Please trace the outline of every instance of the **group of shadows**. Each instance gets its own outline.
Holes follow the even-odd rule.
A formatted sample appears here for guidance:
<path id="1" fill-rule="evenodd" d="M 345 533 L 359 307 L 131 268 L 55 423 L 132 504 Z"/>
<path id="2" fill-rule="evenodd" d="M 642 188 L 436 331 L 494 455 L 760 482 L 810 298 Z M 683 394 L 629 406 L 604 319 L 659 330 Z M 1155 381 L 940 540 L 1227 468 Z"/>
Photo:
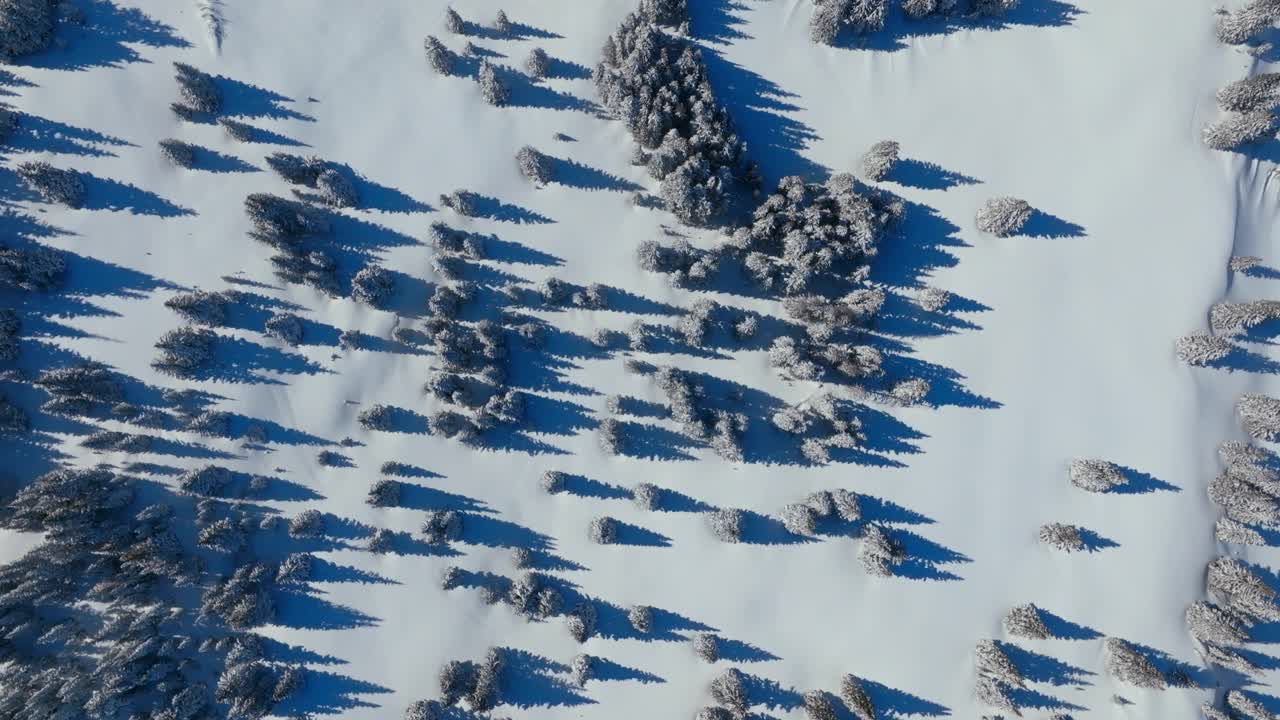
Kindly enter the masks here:
<path id="1" fill-rule="evenodd" d="M 59 342 L 87 337 L 67 320 L 112 314 L 94 299 L 111 297 L 142 301 L 188 288 L 70 250 L 66 285 L 54 295 L 0 291 L 23 318 L 23 351 L 2 386 L 10 402 L 31 412 L 32 432 L 0 437 L 14 474 L 27 479 L 74 459 L 59 446 L 94 433 L 103 419 L 38 413 L 44 391 L 15 378 L 86 361 Z M 989 310 L 976 301 L 953 296 L 947 308 L 928 312 L 906 298 L 932 270 L 954 265 L 959 228 L 925 205 L 908 202 L 906 217 L 875 263 L 872 278 L 893 289 L 871 339 L 884 352 L 886 375 L 930 380 L 929 405 L 996 408 L 1000 403 L 965 390 L 959 373 L 912 356 L 909 340 L 981 328 L 957 314 Z M 562 594 L 567 608 L 588 600 L 597 609 L 596 635 L 611 639 L 688 643 L 692 634 L 717 632 L 714 626 L 656 607 L 652 631 L 638 634 L 627 621 L 627 609 L 585 593 L 559 573 L 589 570 L 555 553 L 555 538 L 503 519 L 478 499 L 430 487 L 432 472 L 401 463 L 401 509 L 460 512 L 462 531 L 453 543 L 431 543 L 409 533 L 394 533 L 380 552 L 451 557 L 466 545 L 530 549 L 533 571 Z M 115 371 L 130 403 L 154 411 L 165 434 L 153 437 L 145 459 L 118 469 L 143 478 L 140 497 L 174 507 L 184 543 L 193 548 L 197 497 L 173 489 L 182 468 L 162 461 L 168 455 L 185 465 L 236 461 L 245 452 L 298 444 L 329 452 L 328 465 L 352 466 L 340 448 L 360 443 L 331 441 L 266 419 L 229 413 L 229 438 L 254 437 L 236 448 L 224 438 L 206 443 L 183 430 L 182 418 L 218 405 L 219 397 L 204 391 L 184 399 L 197 407 L 178 407 L 159 388 Z M 796 110 L 791 94 L 724 57 L 716 48 L 744 37 L 743 2 L 692 2 L 692 32 L 706 43 L 705 55 L 718 91 L 767 173 L 821 179 L 827 172 L 800 153 L 817 134 L 785 113 Z M 630 355 L 628 348 L 600 343 L 559 328 L 553 317 L 567 308 L 542 306 L 547 335 L 541 349 L 513 348 L 508 384 L 526 391 L 529 406 L 525 426 L 484 438 L 482 447 L 532 453 L 565 453 L 553 439 L 594 430 L 598 423 L 582 400 L 602 394 L 570 379 L 580 363 Z M 306 310 L 269 295 L 276 285 L 228 275 L 237 292 L 213 365 L 193 381 L 285 385 L 290 376 L 336 372 L 333 366 L 268 339 L 262 328 L 271 313 Z M 134 47 L 187 47 L 170 27 L 107 0 L 80 0 L 86 21 L 68 30 L 66 48 L 32 57 L 32 66 L 77 71 L 147 62 Z M 814 537 L 794 536 L 774 517 L 748 511 L 742 541 L 749 544 L 801 544 L 858 534 L 858 522 L 888 527 L 908 557 L 894 572 L 905 579 L 960 580 L 944 567 L 971 560 L 910 530 L 934 521 L 886 500 L 862 495 L 863 518 L 856 523 L 827 520 Z M 328 601 L 315 583 L 396 583 L 375 573 L 317 558 L 309 582 L 274 587 L 275 624 L 305 629 L 341 629 L 376 624 L 378 619 Z M 308 665 L 305 687 L 281 712 L 339 714 L 356 706 L 372 706 L 388 688 L 343 674 L 341 659 L 267 640 L 268 659 Z M 279 527 L 253 533 L 244 547 L 227 555 L 196 548 L 210 559 L 207 581 L 245 561 L 278 564 L 292 554 L 365 548 L 377 529 L 326 513 L 321 534 L 298 538 Z M 510 305 L 506 286 L 527 284 L 518 269 L 560 267 L 562 258 L 490 235 L 483 258 L 466 262 L 463 277 L 479 290 L 461 319 L 494 318 Z M 751 419 L 743 442 L 746 463 L 805 464 L 806 460 L 767 423 L 785 404 L 767 393 L 708 373 L 693 374 L 710 398 L 728 399 Z M 570 683 L 568 664 L 508 647 L 501 703 L 524 708 L 592 704 L 589 689 Z M 3 152 L 99 156 L 142 151 L 127 141 L 25 112 Z M 627 454 L 669 461 L 693 461 L 705 444 L 669 428 L 661 404 L 625 397 Z M 745 343 L 718 326 L 704 343 L 693 347 L 670 325 L 654 325 L 652 354 L 727 359 L 737 350 L 763 350 L 776 338 L 804 331 L 781 316 L 761 316 L 760 331 Z M 388 249 L 420 242 L 362 216 L 333 212 L 333 252 L 345 287 L 357 268 Z M 921 435 L 881 409 L 859 405 L 866 443 L 833 456 L 833 461 L 901 467 L 897 456 L 915 453 Z M 275 504 L 322 501 L 310 488 L 280 477 L 254 478 L 236 472 L 218 501 L 242 517 L 260 519 L 280 513 Z M 132 185 L 85 173 L 86 209 L 171 217 L 197 213 Z M 220 76 L 227 116 L 312 121 L 291 107 L 293 98 Z M 1002 643 L 1028 682 L 1049 688 L 1089 685 L 1094 674 L 1028 648 Z M 513 107 L 566 109 L 601 114 L 596 104 L 508 72 Z M 572 160 L 552 157 L 557 183 L 587 191 L 642 192 L 635 184 Z M 886 180 L 905 187 L 938 191 L 980 181 L 909 157 Z M 348 169 L 367 211 L 431 213 L 435 208 Z M 949 708 L 868 680 L 873 703 L 887 716 L 947 716 Z M 1080 11 L 1066 2 L 1028 0 L 994 27 L 1069 25 Z M 866 50 L 898 49 L 907 35 L 950 33 L 967 25 L 958 21 L 904 24 L 896 16 L 884 32 L 848 44 Z M 686 310 L 613 287 L 605 288 L 608 312 L 674 320 Z M 783 713 L 803 706 L 802 692 L 746 672 L 752 706 Z M 432 284 L 397 271 L 397 291 L 388 308 L 403 318 L 422 318 Z M 488 197 L 479 197 L 474 216 L 515 224 L 554 222 L 553 218 Z M 596 501 L 629 501 L 630 490 L 586 477 L 568 476 L 564 492 Z M 20 244 L 63 232 L 12 210 L 4 215 L 5 235 Z M 658 674 L 597 658 L 591 682 L 664 682 Z M 782 660 L 744 640 L 720 639 L 721 662 L 744 665 Z M 247 174 L 262 170 L 240 158 L 201 148 L 196 171 Z M 341 329 L 304 315 L 303 346 L 331 348 L 339 358 Z M 1083 228 L 1039 212 L 1025 234 L 1047 238 L 1080 236 Z M 1034 688 L 1015 692 L 1020 707 L 1072 711 L 1084 709 Z M 427 355 L 428 348 L 401 340 L 363 336 L 360 351 Z M 1098 640 L 1100 633 L 1044 612 L 1054 638 L 1074 641 Z M 624 523 L 616 543 L 659 548 L 671 546 L 669 537 Z M 716 509 L 682 493 L 664 489 L 663 512 L 705 513 Z M 11 169 L 0 169 L 0 194 L 6 205 L 34 199 Z M 721 277 L 708 289 L 726 297 L 757 297 L 745 278 Z M 460 587 L 500 589 L 509 586 L 511 578 L 463 570 Z M 399 407 L 392 432 L 428 433 L 425 415 Z M 549 76 L 584 80 L 590 72 L 576 63 L 554 60 Z M 251 142 L 299 148 L 303 143 L 257 127 Z M 481 48 L 461 65 L 460 75 L 475 75 L 480 57 L 504 58 L 498 50 Z M 517 37 L 557 39 L 557 34 L 516 23 Z M 1254 628 L 1256 642 L 1280 641 L 1275 623 Z M 0 81 L 10 95 L 29 83 L 6 71 Z M 1136 646 L 1159 666 L 1177 665 L 1160 650 Z M 1129 485 L 1153 490 L 1164 484 L 1149 478 Z M 1180 668 L 1204 688 L 1213 684 L 1189 668 Z M 471 36 L 489 40 L 483 28 L 474 27 Z M 1115 544 L 1097 536 L 1094 550 Z"/>

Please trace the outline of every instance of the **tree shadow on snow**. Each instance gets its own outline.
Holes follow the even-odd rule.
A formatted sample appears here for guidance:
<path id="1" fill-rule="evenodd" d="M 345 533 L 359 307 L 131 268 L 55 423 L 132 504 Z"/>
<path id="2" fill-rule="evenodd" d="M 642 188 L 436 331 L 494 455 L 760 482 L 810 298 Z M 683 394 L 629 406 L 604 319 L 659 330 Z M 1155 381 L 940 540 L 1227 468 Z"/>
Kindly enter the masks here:
<path id="1" fill-rule="evenodd" d="M 123 8 L 109 0 L 78 0 L 75 5 L 83 12 L 84 22 L 59 21 L 55 35 L 54 45 L 48 50 L 20 59 L 21 64 L 42 68 L 60 70 L 89 70 L 97 68 L 117 68 L 136 62 L 149 62 L 132 46 L 140 45 L 152 48 L 188 48 L 192 45 L 180 36 L 175 28 L 156 20 L 135 8 Z"/>

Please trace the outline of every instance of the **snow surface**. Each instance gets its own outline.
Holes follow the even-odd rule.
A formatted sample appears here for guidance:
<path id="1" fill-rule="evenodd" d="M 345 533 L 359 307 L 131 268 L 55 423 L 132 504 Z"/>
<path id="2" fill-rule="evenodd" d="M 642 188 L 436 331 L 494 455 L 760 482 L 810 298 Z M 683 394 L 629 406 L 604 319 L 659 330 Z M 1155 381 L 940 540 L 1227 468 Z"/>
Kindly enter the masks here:
<path id="1" fill-rule="evenodd" d="M 316 584 L 318 601 L 288 607 L 262 633 L 317 654 L 310 668 L 331 674 L 307 687 L 316 710 L 353 718 L 396 718 L 411 701 L 435 696 L 435 672 L 448 659 L 477 659 L 493 644 L 522 649 L 566 669 L 578 651 L 609 660 L 608 670 L 579 690 L 529 683 L 498 716 L 612 718 L 687 716 L 710 701 L 707 683 L 730 664 L 777 684 L 761 712 L 801 718 L 798 692 L 836 689 L 845 672 L 872 680 L 889 715 L 977 717 L 972 649 L 980 638 L 1005 638 L 999 620 L 1009 607 L 1029 601 L 1084 629 L 1081 638 L 1018 642 L 1043 657 L 1031 686 L 1045 704 L 1080 717 L 1191 718 L 1213 688 L 1146 691 L 1119 685 L 1105 674 L 1101 637 L 1117 635 L 1203 669 L 1183 622 L 1185 606 L 1204 597 L 1204 565 L 1218 554 L 1206 484 L 1218 471 L 1216 444 L 1243 435 L 1231 408 L 1243 391 L 1278 391 L 1271 375 L 1186 368 L 1173 357 L 1174 338 L 1207 330 L 1206 309 L 1220 298 L 1274 298 L 1273 279 L 1226 275 L 1232 253 L 1270 257 L 1276 203 L 1264 162 L 1205 149 L 1199 129 L 1215 117 L 1214 90 L 1251 70 L 1252 58 L 1215 42 L 1211 8 L 1194 0 L 1026 0 L 1004 26 L 926 26 L 920 37 L 896 20 L 869 47 L 818 47 L 807 41 L 808 0 L 693 0 L 692 33 L 704 46 L 715 86 L 771 184 L 788 173 L 815 179 L 851 169 L 872 142 L 897 139 L 911 164 L 883 185 L 912 203 L 906 226 L 879 258 L 875 274 L 904 297 L 929 284 L 955 295 L 945 316 L 900 310 L 886 322 L 907 350 L 897 362 L 932 376 L 937 407 L 882 408 L 878 446 L 857 461 L 810 467 L 760 461 L 732 464 L 701 448 L 670 446 L 675 426 L 650 419 L 654 446 L 675 457 L 607 457 L 591 431 L 614 392 L 662 402 L 650 379 L 622 372 L 622 354 L 564 350 L 514 374 L 537 395 L 527 445 L 484 453 L 422 433 L 364 432 L 357 412 L 378 401 L 427 414 L 428 354 L 339 350 L 336 332 L 353 327 L 381 339 L 423 312 L 433 251 L 422 241 L 434 220 L 500 237 L 505 251 L 485 266 L 533 282 L 549 276 L 623 289 L 634 299 L 621 310 L 544 312 L 557 329 L 581 336 L 688 305 L 698 296 L 636 269 L 634 248 L 672 227 L 707 245 L 715 234 L 681 228 L 670 214 L 633 205 L 631 186 L 656 187 L 629 159 L 633 144 L 623 125 L 600 112 L 589 75 L 602 44 L 634 0 L 472 0 L 457 5 L 467 19 L 486 24 L 500 7 L 529 31 L 520 39 L 471 38 L 500 62 L 518 67 L 533 46 L 544 47 L 569 75 L 518 89 L 514 107 L 489 107 L 469 79 L 433 75 L 422 58 L 422 37 L 434 33 L 457 51 L 465 41 L 444 31 L 444 0 L 383 0 L 371 3 L 227 0 L 221 52 L 212 51 L 194 3 L 174 0 L 92 1 L 86 27 L 67 32 L 66 46 L 11 68 L 7 102 L 32 116 L 2 172 L 9 203 L 54 229 L 43 242 L 76 254 L 66 292 L 30 303 L 22 366 L 35 368 L 89 356 L 153 386 L 183 386 L 149 368 L 156 338 L 181 323 L 161 302 L 182 288 L 240 288 L 300 307 L 311 341 L 291 350 L 251 329 L 226 330 L 254 344 L 222 380 L 193 384 L 220 396 L 219 408 L 273 423 L 268 453 L 205 440 L 235 470 L 281 476 L 314 492 L 318 500 L 268 502 L 290 516 L 310 506 L 362 525 L 412 532 L 440 501 L 474 509 L 455 554 L 371 554 L 353 539 L 318 555 L 344 571 Z M 289 192 L 262 160 L 275 150 L 318 155 L 359 172 L 366 206 L 341 228 L 352 251 L 409 277 L 390 312 L 275 281 L 265 247 L 248 238 L 242 199 L 251 192 Z M 914 560 L 900 577 L 872 578 L 861 569 L 854 537 L 720 544 L 697 508 L 738 507 L 768 516 L 816 489 L 846 488 L 878 500 L 884 521 L 907 532 Z M 508 546 L 534 540 L 572 569 L 553 573 L 581 592 L 622 609 L 639 602 L 662 610 L 654 639 L 636 638 L 616 611 L 602 617 L 602 633 L 579 648 L 558 619 L 530 624 L 472 589 L 442 590 L 438 579 L 447 565 L 514 576 Z M 173 60 L 234 80 L 227 113 L 276 135 L 276 143 L 238 144 L 215 125 L 183 124 L 171 114 Z M 778 380 L 761 350 L 654 357 L 796 403 L 817 387 Z M 35 158 L 90 173 L 89 202 L 81 211 L 48 206 L 22 195 L 11 166 Z M 1093 495 L 1069 485 L 1065 467 L 1073 457 L 1102 457 L 1134 471 L 1151 492 Z M 996 240 L 973 229 L 975 210 L 1000 194 L 1024 198 L 1040 211 L 1028 234 Z M 368 508 L 363 497 L 386 459 L 424 468 L 403 508 Z M 524 144 L 583 167 L 566 183 L 536 189 L 518 174 L 513 155 Z M 1095 552 L 1056 554 L 1036 542 L 1040 524 L 1077 523 L 1106 541 Z M 169 167 L 155 143 L 170 136 L 218 151 L 222 172 Z M 462 187 L 502 201 L 496 218 L 461 219 L 436 199 Z M 688 496 L 677 512 L 637 509 L 625 491 L 647 481 Z M 588 522 L 606 513 L 631 526 L 618 546 L 589 543 Z M 536 482 L 548 468 L 589 478 L 580 494 L 545 495 Z M 698 660 L 687 639 L 701 629 L 733 642 L 716 665 Z M 317 451 L 350 435 L 349 467 L 321 468 Z M 725 294 L 719 301 L 777 315 L 774 302 Z M 76 465 L 126 458 L 88 454 L 69 442 L 62 449 Z M 199 457 L 146 457 L 180 469 L 209 462 Z M 1277 559 L 1268 547 L 1243 554 L 1265 565 Z M 4 538 L 6 557 L 30 546 Z M 26 472 L 47 459 L 14 460 Z"/>

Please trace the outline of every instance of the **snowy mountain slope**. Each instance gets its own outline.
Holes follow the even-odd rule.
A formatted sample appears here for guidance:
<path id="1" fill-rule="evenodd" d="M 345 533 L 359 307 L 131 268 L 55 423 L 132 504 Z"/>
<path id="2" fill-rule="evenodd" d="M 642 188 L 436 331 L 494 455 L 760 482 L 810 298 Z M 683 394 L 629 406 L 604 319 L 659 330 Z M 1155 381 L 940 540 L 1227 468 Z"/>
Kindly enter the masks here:
<path id="1" fill-rule="evenodd" d="M 1218 471 L 1217 442 L 1243 436 L 1231 407 L 1241 392 L 1274 390 L 1264 374 L 1188 369 L 1173 357 L 1174 338 L 1207 329 L 1206 308 L 1223 298 L 1272 298 L 1270 279 L 1227 279 L 1231 254 L 1268 256 L 1272 205 L 1264 164 L 1203 148 L 1199 130 L 1215 115 L 1213 91 L 1248 71 L 1251 59 L 1216 43 L 1211 12 L 1197 2 L 1025 0 L 1004 25 L 908 25 L 896 17 L 868 46 L 817 47 L 808 41 L 809 2 L 693 0 L 690 32 L 703 46 L 714 86 L 771 187 L 784 174 L 815 180 L 850 170 L 871 142 L 894 138 L 909 161 L 882 186 L 909 201 L 907 216 L 872 270 L 893 292 L 880 328 L 895 345 L 890 372 L 931 377 L 933 407 L 868 409 L 866 450 L 816 468 L 770 445 L 733 464 L 682 437 L 675 423 L 643 415 L 626 418 L 640 457 L 606 455 L 595 433 L 612 393 L 667 404 L 650 378 L 624 372 L 622 347 L 599 350 L 586 340 L 599 327 L 623 331 L 635 320 L 667 324 L 705 293 L 678 289 L 636 267 L 635 247 L 673 231 L 707 248 L 717 233 L 680 226 L 670 213 L 636 205 L 632 196 L 657 184 L 629 161 L 634 146 L 624 126 L 604 113 L 589 76 L 605 38 L 633 8 L 633 1 L 459 3 L 466 19 L 483 25 L 505 7 L 517 38 L 470 37 L 495 62 L 518 68 L 535 45 L 557 59 L 548 81 L 515 83 L 511 107 L 487 106 L 471 79 L 433 75 L 420 49 L 428 33 L 460 52 L 466 40 L 446 33 L 443 2 L 383 2 L 370 6 L 225 0 L 222 48 L 214 53 L 194 2 L 85 2 L 86 25 L 59 30 L 67 45 L 10 68 L 9 101 L 25 114 L 3 172 L 7 204 L 46 226 L 41 242 L 74 254 L 62 294 L 20 297 L 25 331 L 20 367 L 32 371 L 83 355 L 151 387 L 194 387 L 214 394 L 240 434 L 249 423 L 268 426 L 267 451 L 165 430 L 185 450 L 140 457 L 179 470 L 214 462 L 306 489 L 259 502 L 289 517 L 311 507 L 342 520 L 315 552 L 325 564 L 308 593 L 281 596 L 276 621 L 257 632 L 303 650 L 311 675 L 295 709 L 355 718 L 396 716 L 414 700 L 435 697 L 438 668 L 498 645 L 524 651 L 498 717 L 691 715 L 710 700 L 707 683 L 730 664 L 752 675 L 756 712 L 800 718 L 803 690 L 835 691 L 844 672 L 874 681 L 873 695 L 886 715 L 975 717 L 973 646 L 981 638 L 1007 639 L 999 620 L 1010 606 L 1030 601 L 1077 627 L 1068 639 L 1022 641 L 1027 714 L 1056 709 L 1076 717 L 1193 717 L 1219 678 L 1197 656 L 1182 615 L 1204 592 L 1204 566 L 1218 553 L 1206 484 Z M 517 351 L 511 383 L 531 393 L 529 431 L 507 437 L 507 449 L 475 450 L 423 431 L 435 403 L 420 392 L 435 359 L 389 340 L 394 328 L 422 322 L 429 288 L 440 281 L 426 233 L 435 220 L 496 237 L 475 270 L 486 298 L 505 280 L 601 283 L 610 288 L 610 310 L 538 309 L 556 333 L 544 352 Z M 290 192 L 263 162 L 274 151 L 317 155 L 354 171 L 365 207 L 341 213 L 333 233 L 343 279 L 371 260 L 398 273 L 399 292 L 385 312 L 275 279 L 268 248 L 250 239 L 242 202 L 250 192 Z M 560 584 L 597 601 L 599 633 L 580 646 L 557 619 L 529 623 L 474 588 L 440 589 L 446 566 L 513 577 L 512 545 L 534 545 Z M 191 383 L 157 374 L 150 365 L 158 336 L 181 323 L 162 301 L 188 288 L 254 292 L 256 307 L 234 309 L 218 376 Z M 766 518 L 819 489 L 858 491 L 868 514 L 893 528 L 913 558 L 895 578 L 869 577 L 857 559 L 862 540 L 833 533 L 800 541 Z M 813 396 L 816 384 L 779 380 L 761 347 L 720 343 L 702 353 L 671 344 L 643 357 L 742 388 L 750 420 L 767 424 L 769 410 Z M 1106 674 L 1102 636 L 1119 636 L 1187 664 L 1207 688 L 1145 691 L 1119 683 Z M 183 123 L 172 115 L 174 60 L 219 76 L 227 115 L 255 125 L 263 142 L 237 143 L 214 124 Z M 81 466 L 139 458 L 78 448 L 82 427 L 38 414 L 38 393 L 11 389 L 48 445 L 13 449 L 22 480 L 60 460 Z M 87 206 L 74 211 L 39 202 L 19 184 L 12 166 L 36 158 L 87 173 Z M 429 509 L 466 509 L 462 538 L 446 550 L 403 538 L 399 553 L 370 554 L 366 538 L 377 527 L 416 535 Z M 1001 240 L 977 233 L 972 216 L 990 196 L 1024 197 L 1039 211 L 1026 234 Z M 1101 457 L 1129 469 L 1140 492 L 1090 495 L 1068 484 L 1068 460 Z M 399 508 L 372 508 L 363 500 L 386 460 L 416 465 Z M 1057 520 L 1096 532 L 1096 551 L 1059 555 L 1037 542 L 1037 528 Z M 538 189 L 519 175 L 513 156 L 525 144 L 556 157 L 563 181 Z M 747 543 L 715 540 L 703 511 L 724 506 L 752 511 Z M 303 345 L 293 349 L 261 333 L 268 312 L 291 306 L 307 321 Z M 168 166 L 155 143 L 173 136 L 215 152 L 195 171 Z M 403 432 L 366 432 L 356 414 L 378 402 L 409 409 Z M 628 491 L 648 481 L 683 497 L 664 513 L 636 508 Z M 462 218 L 438 199 L 462 187 L 488 197 L 488 218 Z M 277 532 L 254 535 L 254 554 L 274 560 L 307 547 Z M 570 660 L 581 651 L 606 660 L 583 689 L 565 685 Z M 661 610 L 651 640 L 628 629 L 624 609 L 638 603 Z M 605 514 L 625 523 L 619 545 L 590 543 L 587 524 Z M 946 312 L 921 312 L 908 299 L 926 284 L 954 293 Z M 687 638 L 710 631 L 725 639 L 721 662 L 699 661 Z M 713 293 L 719 302 L 778 317 L 777 302 L 745 294 Z M 542 493 L 537 478 L 548 469 L 576 476 L 565 494 Z M 356 352 L 338 347 L 347 328 L 378 338 Z M 315 457 L 324 448 L 344 455 L 350 467 L 321 467 Z M 30 539 L 5 539 L 5 556 L 16 557 Z M 1273 548 L 1246 557 L 1274 566 Z M 1270 696 L 1271 668 L 1255 689 Z"/>

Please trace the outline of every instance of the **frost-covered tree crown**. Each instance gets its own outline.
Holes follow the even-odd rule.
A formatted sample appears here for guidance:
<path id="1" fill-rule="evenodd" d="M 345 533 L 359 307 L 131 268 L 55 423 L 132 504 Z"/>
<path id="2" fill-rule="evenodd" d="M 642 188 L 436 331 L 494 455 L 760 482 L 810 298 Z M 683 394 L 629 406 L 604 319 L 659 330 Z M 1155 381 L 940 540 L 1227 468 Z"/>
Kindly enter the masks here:
<path id="1" fill-rule="evenodd" d="M 80 208 L 84 203 L 85 188 L 79 174 L 73 170 L 57 168 L 44 161 L 20 163 L 16 169 L 19 177 L 29 188 L 47 202 L 58 204 L 71 208 Z"/>
<path id="2" fill-rule="evenodd" d="M 1023 229 L 1033 214 L 1033 209 L 1025 200 L 1004 196 L 990 199 L 976 215 L 975 222 L 979 231 L 999 237 L 1006 237 L 1017 234 Z"/>
<path id="3" fill-rule="evenodd" d="M 53 0 L 0 0 L 0 61 L 11 63 L 20 57 L 38 52 L 47 48 L 52 42 L 58 16 L 59 3 Z"/>

